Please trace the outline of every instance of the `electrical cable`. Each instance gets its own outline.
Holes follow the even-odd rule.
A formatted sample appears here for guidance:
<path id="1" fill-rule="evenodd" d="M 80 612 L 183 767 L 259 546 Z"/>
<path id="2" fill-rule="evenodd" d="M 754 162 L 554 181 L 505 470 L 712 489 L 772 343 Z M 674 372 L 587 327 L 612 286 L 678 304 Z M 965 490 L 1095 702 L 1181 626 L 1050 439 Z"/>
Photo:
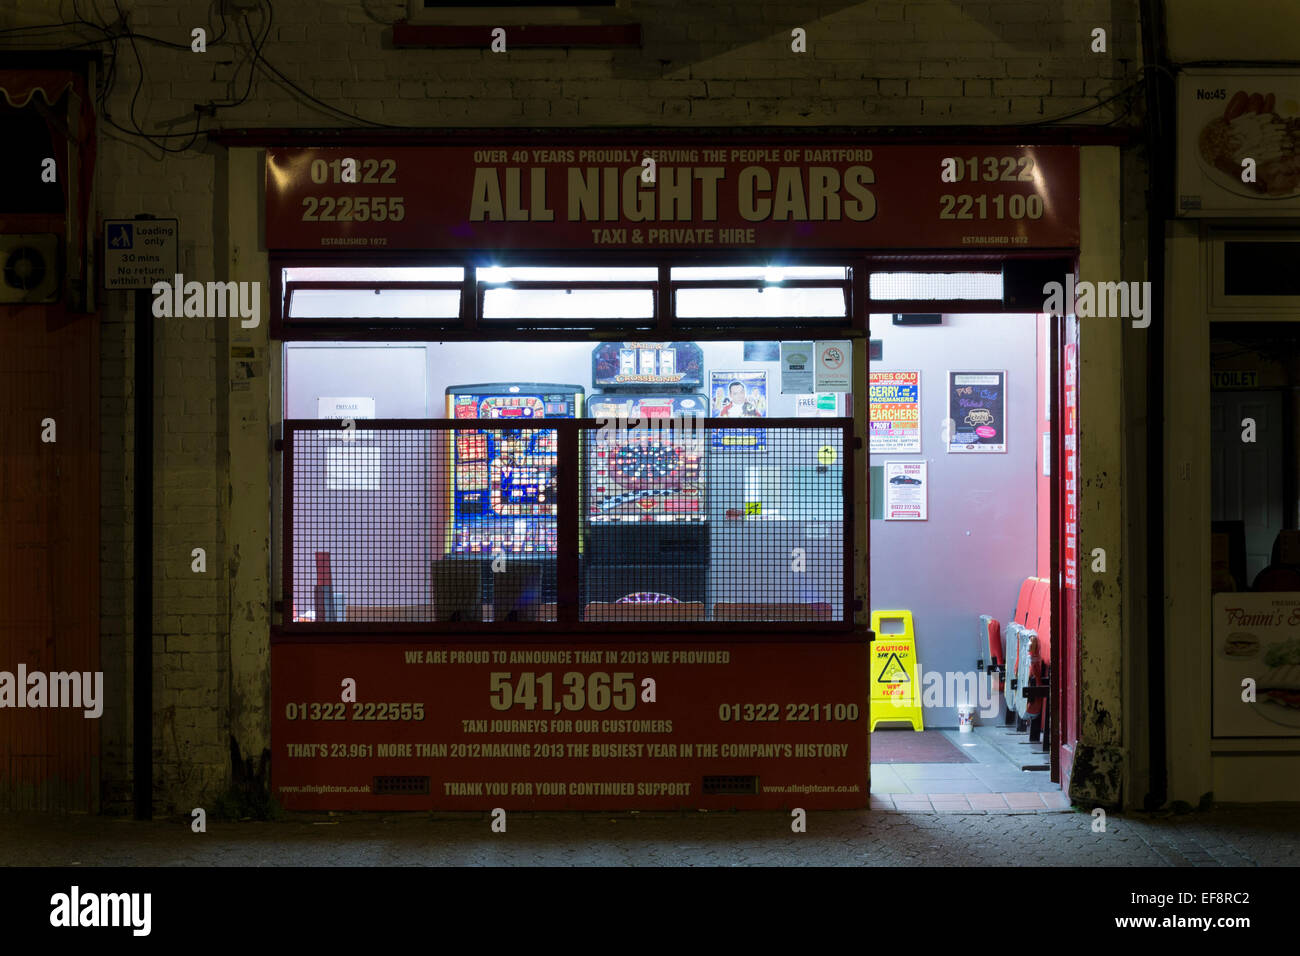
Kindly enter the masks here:
<path id="1" fill-rule="evenodd" d="M 251 51 L 248 68 L 249 72 L 247 85 L 243 96 L 238 100 L 221 103 L 211 101 L 204 107 L 210 109 L 238 107 L 249 99 L 257 70 L 255 66 L 271 30 L 272 18 L 269 13 L 263 15 L 263 24 L 260 38 L 255 38 L 252 29 L 249 25 L 247 15 L 241 16 L 240 23 L 246 32 Z"/>

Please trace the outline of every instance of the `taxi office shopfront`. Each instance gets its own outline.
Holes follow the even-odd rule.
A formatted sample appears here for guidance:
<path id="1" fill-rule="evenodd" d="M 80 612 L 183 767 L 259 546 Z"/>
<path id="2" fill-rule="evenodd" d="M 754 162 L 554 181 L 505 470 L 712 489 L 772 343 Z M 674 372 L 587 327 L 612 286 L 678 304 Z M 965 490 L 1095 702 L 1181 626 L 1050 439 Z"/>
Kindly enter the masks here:
<path id="1" fill-rule="evenodd" d="M 674 149 L 574 141 L 569 145 L 276 147 L 265 151 L 265 260 L 239 263 L 270 275 L 271 330 L 237 333 L 232 349 L 232 463 L 256 446 L 258 390 L 265 389 L 282 452 L 275 457 L 269 665 L 272 792 L 287 809 L 674 808 L 865 807 L 868 800 L 868 681 L 867 316 L 872 311 L 995 311 L 990 302 L 871 300 L 873 274 L 996 271 L 1017 256 L 1082 259 L 1078 204 L 1084 187 L 1118 214 L 1111 149 L 688 143 Z M 543 345 L 621 354 L 625 343 L 658 343 L 657 386 L 698 353 L 766 341 L 848 342 L 852 378 L 842 418 L 768 417 L 758 430 L 712 415 L 695 421 L 695 466 L 708 476 L 695 528 L 667 517 L 647 549 L 646 526 L 633 524 L 614 540 L 587 517 L 599 503 L 599 422 L 583 415 L 594 399 L 627 397 L 611 383 L 534 374 Z M 424 417 L 352 417 L 349 424 L 293 416 L 295 379 L 285 355 L 325 344 L 428 343 L 430 365 L 469 361 L 500 374 L 459 378 L 424 401 Z M 523 479 L 487 465 L 486 502 L 509 519 L 468 548 L 456 475 L 477 469 L 476 442 L 510 453 Z M 231 150 L 232 250 L 251 238 L 236 187 L 258 173 L 261 153 Z M 791 572 L 791 552 L 803 545 L 820 572 L 815 593 L 754 585 Z M 615 601 L 641 574 L 656 582 L 639 593 L 683 592 L 670 603 Z M 665 571 L 637 549 L 703 555 Z M 646 436 L 674 447 L 667 464 L 681 465 L 682 436 L 662 431 Z M 941 159 L 962 156 L 961 183 L 940 181 Z M 778 497 L 754 474 L 800 476 Z M 643 476 L 666 460 L 646 452 L 631 465 Z M 1073 745 L 1078 729 L 1051 721 L 1062 746 Z M 481 420 L 453 417 L 463 393 Z M 687 375 L 676 397 L 709 391 Z M 255 684 L 260 655 L 252 654 L 241 678 Z M 530 384 L 568 387 L 527 399 Z M 764 450 L 736 451 L 761 432 Z M 255 363 L 265 343 L 269 380 Z M 256 643 L 255 627 L 231 640 Z M 777 263 L 781 276 L 753 274 Z M 234 590 L 257 588 L 250 574 Z"/>

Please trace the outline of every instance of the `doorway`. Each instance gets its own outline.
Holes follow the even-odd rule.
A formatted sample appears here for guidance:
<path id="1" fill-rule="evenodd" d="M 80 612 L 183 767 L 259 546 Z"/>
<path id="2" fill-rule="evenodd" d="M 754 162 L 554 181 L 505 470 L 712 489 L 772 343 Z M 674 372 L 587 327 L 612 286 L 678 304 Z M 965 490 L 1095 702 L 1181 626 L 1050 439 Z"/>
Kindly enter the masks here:
<path id="1" fill-rule="evenodd" d="M 874 614 L 909 613 L 915 637 L 915 674 L 909 675 L 923 724 L 881 721 L 871 734 L 871 786 L 874 806 L 906 810 L 1056 809 L 1068 804 L 1062 790 L 1061 742 L 1069 740 L 1069 694 L 1053 693 L 1052 684 L 1073 690 L 1072 644 L 1077 555 L 1074 538 L 1075 357 L 1078 351 L 1070 320 L 1034 313 L 948 313 L 933 316 L 871 315 L 871 606 Z M 899 495 L 894 478 L 905 471 L 924 483 Z M 907 428 L 913 401 L 920 428 Z"/>

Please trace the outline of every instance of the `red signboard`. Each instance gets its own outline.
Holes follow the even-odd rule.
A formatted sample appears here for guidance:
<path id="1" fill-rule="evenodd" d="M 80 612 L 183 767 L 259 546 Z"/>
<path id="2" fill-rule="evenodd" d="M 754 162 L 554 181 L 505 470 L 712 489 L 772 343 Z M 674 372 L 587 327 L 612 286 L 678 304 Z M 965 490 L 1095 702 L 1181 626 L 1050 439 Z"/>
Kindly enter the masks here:
<path id="1" fill-rule="evenodd" d="M 868 804 L 867 709 L 867 648 L 865 644 L 725 644 L 675 645 L 285 644 L 272 646 L 273 793 L 285 809 L 586 810 L 708 808 L 860 809 Z M 345 680 L 355 680 L 355 701 L 346 698 Z"/>
<path id="2" fill-rule="evenodd" d="M 597 250 L 720 249 L 958 249 L 1074 248 L 1078 245 L 1079 170 L 1077 149 L 1070 147 L 800 145 L 643 147 L 633 146 L 553 146 L 278 148 L 267 150 L 267 248 L 305 250 Z"/>
<path id="3" fill-rule="evenodd" d="M 1078 474 L 1077 423 L 1077 344 L 1071 343 L 1064 347 L 1064 397 L 1063 454 L 1065 473 L 1065 493 L 1062 500 L 1065 524 L 1062 561 L 1064 573 L 1064 586 L 1069 589 L 1077 589 L 1078 552 L 1077 531 Z"/>

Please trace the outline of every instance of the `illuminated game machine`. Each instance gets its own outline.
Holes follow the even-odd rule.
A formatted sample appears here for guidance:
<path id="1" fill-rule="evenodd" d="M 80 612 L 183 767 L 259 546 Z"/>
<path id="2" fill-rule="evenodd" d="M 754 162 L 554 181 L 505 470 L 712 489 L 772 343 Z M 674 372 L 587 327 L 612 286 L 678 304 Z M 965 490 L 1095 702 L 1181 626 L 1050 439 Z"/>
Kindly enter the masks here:
<path id="1" fill-rule="evenodd" d="M 436 599 L 440 619 L 510 619 L 531 620 L 554 619 L 557 530 L 557 452 L 555 431 L 510 427 L 549 418 L 576 418 L 582 411 L 584 389 L 577 385 L 536 383 L 492 384 L 455 385 L 446 389 L 447 415 L 453 419 L 500 419 L 502 428 L 455 431 L 451 451 L 448 520 L 445 529 L 445 557 L 439 564 Z M 507 558 L 504 572 L 492 573 L 491 565 L 494 554 Z"/>
<path id="2" fill-rule="evenodd" d="M 603 390 L 588 400 L 588 417 L 607 420 L 616 430 L 602 440 L 600 431 L 589 432 L 584 556 L 587 563 L 584 604 L 652 602 L 705 602 L 709 557 L 709 533 L 705 496 L 705 460 L 703 431 L 698 422 L 708 415 L 708 399 L 698 391 L 704 384 L 703 353 L 694 343 L 608 343 L 599 344 L 593 351 L 593 389 Z M 673 420 L 691 422 L 687 429 L 668 427 Z"/>

